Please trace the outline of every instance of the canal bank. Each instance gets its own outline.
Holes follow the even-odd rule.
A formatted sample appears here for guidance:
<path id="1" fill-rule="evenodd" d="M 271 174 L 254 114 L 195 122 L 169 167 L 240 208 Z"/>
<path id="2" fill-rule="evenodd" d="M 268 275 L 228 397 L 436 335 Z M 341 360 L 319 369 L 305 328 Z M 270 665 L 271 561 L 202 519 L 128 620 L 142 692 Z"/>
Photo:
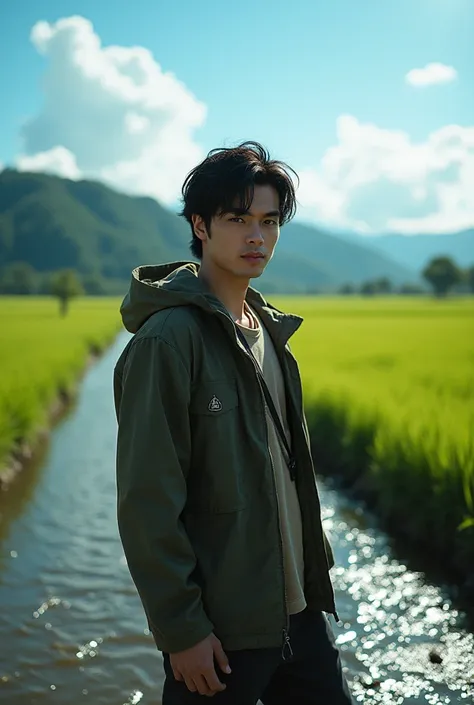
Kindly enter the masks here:
<path id="1" fill-rule="evenodd" d="M 122 327 L 118 312 L 119 302 L 115 299 L 87 297 L 75 301 L 67 317 L 58 317 L 57 304 L 49 297 L 0 297 L 0 316 L 2 320 L 0 339 L 2 370 L 0 377 L 0 489 L 6 490 L 28 464 L 34 462 L 39 450 L 46 442 L 52 428 L 73 404 L 81 381 L 86 371 L 111 343 Z"/>
<path id="2" fill-rule="evenodd" d="M 66 388 L 58 388 L 56 397 L 44 415 L 44 422 L 33 427 L 27 438 L 18 438 L 8 452 L 0 468 L 0 491 L 7 491 L 20 473 L 29 465 L 36 463 L 43 448 L 48 441 L 56 425 L 72 408 L 77 397 L 79 387 L 88 370 L 99 358 L 104 352 L 106 345 L 100 349 L 95 346 L 90 348 L 88 356 L 80 373 L 75 381 Z"/>
<path id="3" fill-rule="evenodd" d="M 318 474 L 336 483 L 338 489 L 364 505 L 377 519 L 378 526 L 391 537 L 394 550 L 404 558 L 409 557 L 412 564 L 420 566 L 433 581 L 446 584 L 458 605 L 467 612 L 472 628 L 474 628 L 474 524 L 468 521 L 462 526 L 463 513 L 459 510 L 465 503 L 464 495 L 470 492 L 467 482 L 463 484 L 454 470 L 452 479 L 445 487 L 445 491 L 434 492 L 428 481 L 437 474 L 426 464 L 426 474 L 421 477 L 414 467 L 411 472 L 400 456 L 400 468 L 385 469 L 375 457 L 374 448 L 378 425 L 369 421 L 357 428 L 349 424 L 349 415 L 325 401 L 319 408 L 316 402 L 307 412 L 314 461 Z"/>

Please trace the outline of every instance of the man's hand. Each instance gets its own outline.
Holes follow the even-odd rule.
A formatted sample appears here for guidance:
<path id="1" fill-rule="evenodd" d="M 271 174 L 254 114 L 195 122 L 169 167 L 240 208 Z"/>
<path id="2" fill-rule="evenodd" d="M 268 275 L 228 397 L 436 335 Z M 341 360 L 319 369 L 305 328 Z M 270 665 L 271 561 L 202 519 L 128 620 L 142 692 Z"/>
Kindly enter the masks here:
<path id="1" fill-rule="evenodd" d="M 214 664 L 214 657 L 223 673 L 231 673 L 227 657 L 218 638 L 212 632 L 208 637 L 193 647 L 170 655 L 170 663 L 176 680 L 185 682 L 188 689 L 192 692 L 198 692 L 202 695 L 212 696 L 221 691 L 225 690 L 226 686 L 218 678 Z"/>

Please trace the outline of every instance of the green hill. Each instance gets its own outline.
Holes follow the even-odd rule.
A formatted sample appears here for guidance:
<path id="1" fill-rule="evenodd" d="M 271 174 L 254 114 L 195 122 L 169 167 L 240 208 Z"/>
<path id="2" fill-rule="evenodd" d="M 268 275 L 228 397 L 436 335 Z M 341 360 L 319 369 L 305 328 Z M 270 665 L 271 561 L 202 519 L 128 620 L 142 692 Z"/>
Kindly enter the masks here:
<path id="1" fill-rule="evenodd" d="M 374 279 L 380 277 L 386 277 L 396 284 L 401 284 L 407 281 L 415 281 L 418 277 L 416 270 L 393 260 L 389 255 L 379 251 L 370 243 L 352 242 L 323 231 L 316 227 L 293 221 L 286 226 L 282 231 L 279 244 L 280 253 L 298 253 L 308 263 L 315 263 L 326 271 L 337 284 L 348 282 L 359 284 L 369 279 Z"/>
<path id="2" fill-rule="evenodd" d="M 0 266 L 18 260 L 29 262 L 39 273 L 72 266 L 83 274 L 98 274 L 106 278 L 129 279 L 131 267 L 149 261 L 161 261 L 182 257 L 186 250 L 189 237 L 188 228 L 173 214 L 151 198 L 124 196 L 99 183 L 87 181 L 77 182 L 42 174 L 19 173 L 12 170 L 5 170 L 0 175 Z"/>
<path id="3" fill-rule="evenodd" d="M 0 175 L 0 268 L 15 262 L 28 262 L 38 273 L 48 273 L 61 268 L 75 268 L 81 275 L 104 278 L 109 291 L 123 292 L 129 281 L 131 268 L 143 264 L 192 258 L 189 251 L 190 231 L 186 222 L 151 198 L 131 196 L 119 193 L 101 183 L 84 180 L 74 181 L 40 173 L 22 173 L 6 168 Z M 416 279 L 415 273 L 372 248 L 340 239 L 305 225 L 291 223 L 284 227 L 275 256 L 258 285 L 264 291 L 295 293 L 318 290 L 329 291 L 348 281 L 357 283 L 369 278 L 387 276 L 396 283 Z"/>

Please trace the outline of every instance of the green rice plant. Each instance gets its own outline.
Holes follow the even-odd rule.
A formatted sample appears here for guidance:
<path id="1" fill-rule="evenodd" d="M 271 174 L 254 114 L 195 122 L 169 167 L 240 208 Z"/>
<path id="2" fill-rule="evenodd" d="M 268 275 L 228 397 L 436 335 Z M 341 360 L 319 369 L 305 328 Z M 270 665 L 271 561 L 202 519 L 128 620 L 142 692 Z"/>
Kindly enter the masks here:
<path id="1" fill-rule="evenodd" d="M 302 315 L 305 321 L 292 340 L 292 348 L 301 366 L 307 413 L 316 465 L 323 473 L 340 473 L 349 484 L 361 485 L 374 496 L 379 513 L 398 522 L 408 535 L 424 537 L 449 552 L 458 533 L 461 542 L 473 544 L 474 516 L 474 299 L 470 297 L 435 300 L 427 297 L 347 298 L 286 298 L 276 302 L 277 307 Z"/>
<path id="2" fill-rule="evenodd" d="M 41 427 L 47 426 L 52 407 L 59 395 L 71 396 L 89 355 L 103 349 L 113 338 L 120 328 L 119 301 L 115 299 L 97 298 L 82 298 L 74 302 L 67 317 L 60 317 L 56 301 L 50 298 L 32 297 L 0 297 L 0 371 L 0 469 L 4 465 L 10 452 L 21 443 L 31 443 Z"/>

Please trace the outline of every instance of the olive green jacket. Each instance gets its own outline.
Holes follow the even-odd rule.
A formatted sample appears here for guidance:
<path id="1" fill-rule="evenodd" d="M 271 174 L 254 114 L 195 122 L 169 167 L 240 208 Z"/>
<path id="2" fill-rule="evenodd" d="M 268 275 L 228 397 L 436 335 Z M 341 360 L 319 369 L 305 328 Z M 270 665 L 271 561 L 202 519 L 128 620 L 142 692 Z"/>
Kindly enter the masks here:
<path id="1" fill-rule="evenodd" d="M 117 362 L 113 381 L 118 424 L 117 475 L 118 526 L 130 572 L 138 591 L 158 649 L 172 653 L 189 648 L 214 632 L 228 650 L 280 646 L 288 625 L 277 500 L 268 442 L 264 400 L 253 364 L 236 335 L 235 324 L 220 301 L 203 287 L 195 263 L 178 262 L 164 265 L 140 267 L 133 271 L 131 287 L 121 307 L 124 326 L 135 334 Z M 296 483 L 302 512 L 306 598 L 309 608 L 336 614 L 333 591 L 329 571 L 335 562 L 322 528 L 319 501 L 303 409 L 299 368 L 286 343 L 303 321 L 299 316 L 284 314 L 268 304 L 258 292 L 249 288 L 247 298 L 269 331 L 279 358 L 287 390 L 288 415 L 296 466 Z"/>

